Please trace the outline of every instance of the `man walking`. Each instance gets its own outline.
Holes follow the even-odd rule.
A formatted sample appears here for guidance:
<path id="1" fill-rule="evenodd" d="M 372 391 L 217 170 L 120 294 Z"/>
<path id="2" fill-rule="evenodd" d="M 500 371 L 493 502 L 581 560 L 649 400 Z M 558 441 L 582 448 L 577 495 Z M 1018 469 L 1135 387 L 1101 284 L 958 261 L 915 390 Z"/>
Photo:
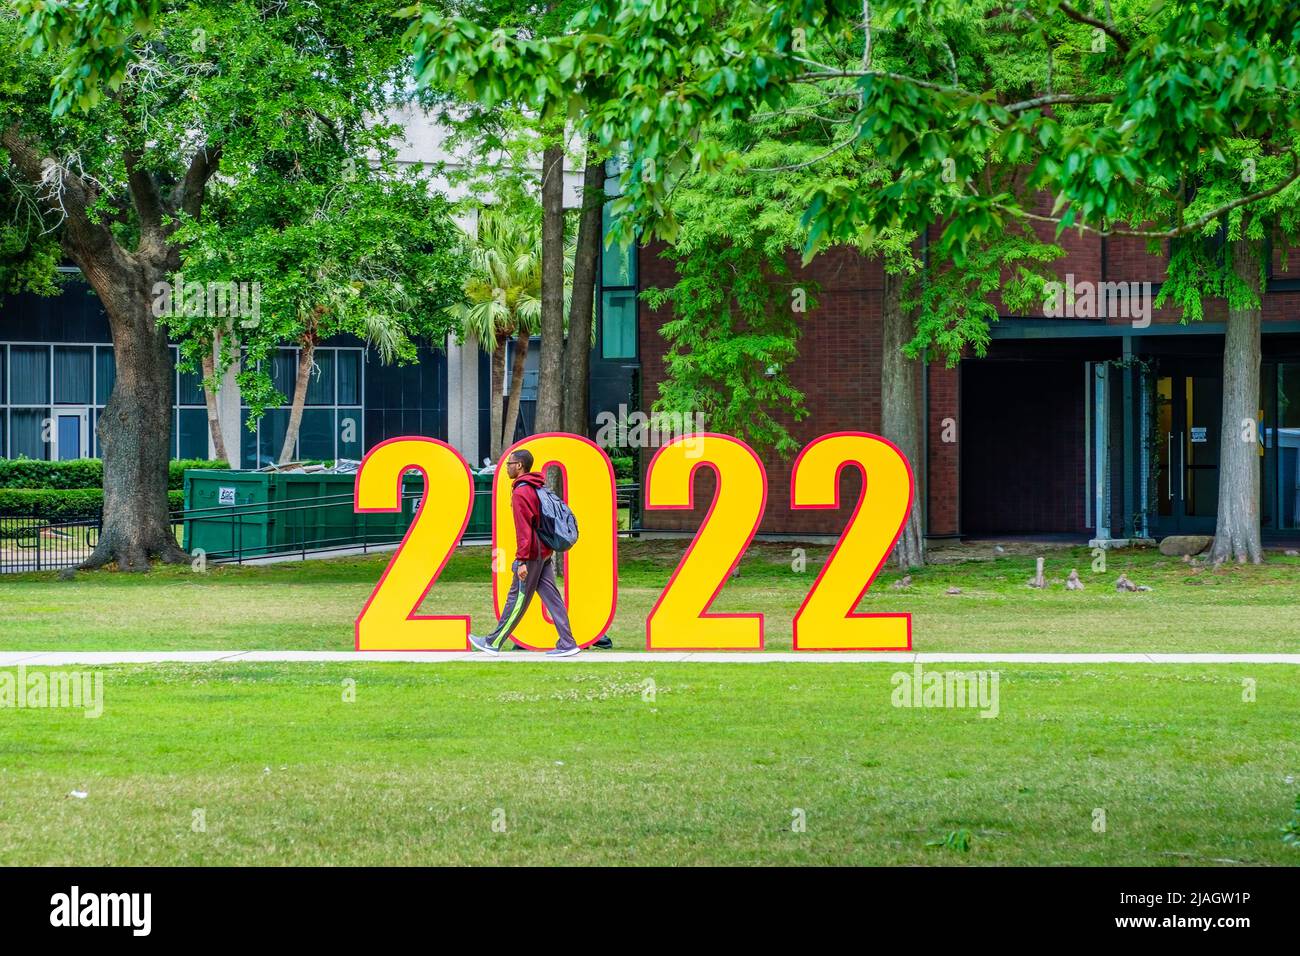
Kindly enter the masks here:
<path id="1" fill-rule="evenodd" d="M 572 657 L 581 651 L 572 633 L 563 599 L 556 585 L 552 551 L 544 545 L 536 531 L 541 508 L 537 490 L 546 484 L 543 475 L 532 471 L 534 459 L 530 451 L 520 449 L 512 453 L 506 463 L 506 472 L 513 484 L 511 504 L 517 539 L 516 557 L 512 564 L 512 580 L 502 617 L 495 629 L 486 636 L 469 635 L 469 641 L 476 649 L 492 654 L 498 653 L 522 618 L 534 594 L 538 595 L 555 625 L 559 635 L 555 649 L 545 652 L 549 657 Z"/>

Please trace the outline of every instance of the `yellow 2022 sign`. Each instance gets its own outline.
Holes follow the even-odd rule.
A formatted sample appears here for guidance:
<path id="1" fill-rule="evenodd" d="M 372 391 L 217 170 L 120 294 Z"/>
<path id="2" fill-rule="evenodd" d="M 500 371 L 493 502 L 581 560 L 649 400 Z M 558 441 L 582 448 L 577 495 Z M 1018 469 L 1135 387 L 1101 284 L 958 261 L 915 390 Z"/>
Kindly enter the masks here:
<path id="1" fill-rule="evenodd" d="M 855 610 L 896 543 L 912 506 L 914 482 L 910 464 L 891 442 L 869 433 L 843 432 L 822 436 L 801 450 L 792 471 L 790 500 L 792 509 L 838 509 L 841 471 L 854 467 L 863 475 L 863 489 L 849 522 L 793 620 L 795 650 L 897 650 L 911 647 L 910 614 L 859 614 Z M 747 444 L 730 436 L 708 433 L 686 436 L 658 449 L 644 477 L 646 509 L 693 509 L 696 474 L 702 467 L 714 473 L 715 492 L 708 512 L 645 623 L 648 650 L 718 649 L 762 650 L 763 613 L 710 613 L 710 608 L 757 531 L 767 504 L 767 476 L 760 460 Z M 413 522 L 356 621 L 357 650 L 468 650 L 469 617 L 416 613 L 467 527 L 474 496 L 468 465 L 451 446 L 431 438 L 401 438 L 381 443 L 365 456 L 355 482 L 355 507 L 358 512 L 400 512 L 402 475 L 414 469 L 424 473 L 426 488 Z M 613 466 L 604 451 L 585 437 L 548 432 L 524 439 L 500 457 L 503 463 L 516 448 L 532 452 L 536 471 L 557 465 L 563 474 L 563 494 L 576 516 L 580 533 L 577 545 L 563 555 L 565 598 L 575 638 L 584 646 L 598 640 L 612 623 L 617 603 L 617 515 Z M 512 554 L 515 540 L 510 483 L 500 468 L 493 483 L 493 554 Z M 539 602 L 534 601 L 513 634 L 527 648 L 553 647 L 557 635 Z M 510 583 L 510 560 L 494 561 L 494 597 L 499 615 Z"/>

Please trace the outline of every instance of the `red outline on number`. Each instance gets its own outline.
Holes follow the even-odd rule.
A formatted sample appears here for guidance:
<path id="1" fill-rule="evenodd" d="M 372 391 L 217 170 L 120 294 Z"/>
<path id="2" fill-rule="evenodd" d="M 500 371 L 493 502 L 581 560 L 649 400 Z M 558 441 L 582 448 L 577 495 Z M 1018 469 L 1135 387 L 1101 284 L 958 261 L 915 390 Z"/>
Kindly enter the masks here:
<path id="1" fill-rule="evenodd" d="M 717 480 L 715 492 L 707 513 L 692 538 L 691 543 L 647 617 L 646 628 L 646 649 L 662 652 L 719 651 L 741 651 L 741 649 L 725 647 L 688 647 L 654 648 L 650 646 L 650 618 L 654 616 L 667 592 L 672 588 L 682 567 L 686 564 L 694 548 L 701 530 L 708 524 L 722 492 L 722 475 L 714 463 L 703 460 L 693 465 L 688 476 L 688 500 L 686 505 L 651 505 L 649 497 L 651 475 L 658 458 L 666 449 L 689 438 L 711 437 L 724 439 L 740 445 L 758 465 L 763 489 L 762 499 L 753 527 L 733 562 L 722 575 L 716 588 L 705 604 L 698 618 L 757 618 L 759 622 L 759 651 L 765 648 L 765 612 L 710 613 L 709 609 L 730 578 L 731 573 L 739 564 L 745 552 L 755 536 L 765 514 L 769 488 L 766 470 L 760 458 L 748 444 L 739 438 L 719 433 L 703 432 L 680 437 L 658 449 L 647 466 L 644 493 L 646 510 L 693 510 L 695 506 L 694 496 L 696 471 L 702 467 L 711 467 Z"/>
<path id="2" fill-rule="evenodd" d="M 504 473 L 504 463 L 515 450 L 541 438 L 562 437 L 577 439 L 597 450 L 605 461 L 611 492 L 611 519 L 613 567 L 613 585 L 611 611 L 598 636 L 578 646 L 586 648 L 608 632 L 616 614 L 618 602 L 618 544 L 616 475 L 608 454 L 595 442 L 585 436 L 562 432 L 548 432 L 531 435 L 513 444 L 501 454 L 493 475 L 492 496 L 492 545 L 497 548 L 497 516 L 496 501 L 498 484 Z M 561 470 L 567 503 L 568 488 L 567 469 L 564 463 L 554 460 L 541 462 L 534 460 L 534 469 L 540 472 L 553 465 Z M 566 610 L 571 607 L 569 595 L 569 552 L 563 554 L 564 566 L 564 598 Z M 499 617 L 500 606 L 498 573 L 492 570 L 493 608 Z M 512 635 L 510 639 L 520 646 L 533 651 L 549 649 L 530 646 Z M 542 612 L 544 621 L 553 625 L 543 607 Z"/>
<path id="3" fill-rule="evenodd" d="M 871 586 L 891 554 L 905 527 L 915 504 L 916 488 L 912 464 L 895 444 L 882 436 L 864 432 L 838 431 L 819 436 L 802 449 L 793 463 L 790 488 L 790 506 L 792 510 L 835 510 L 841 508 L 840 481 L 843 470 L 850 466 L 856 466 L 862 475 L 862 489 L 855 509 L 827 560 L 792 619 L 792 649 L 806 652 L 829 651 L 889 651 L 912 650 L 912 615 L 908 612 L 858 613 L 854 610 Z M 798 644 L 796 621 L 819 586 L 827 570 L 838 554 L 847 532 L 857 518 L 865 502 L 869 480 L 865 467 L 858 461 L 842 461 L 837 467 L 833 482 L 834 502 L 830 504 L 796 504 L 795 483 L 799 466 L 806 452 L 820 442 L 837 437 L 862 437 L 880 441 L 890 446 L 905 464 L 909 482 L 909 504 L 897 531 L 878 564 L 853 602 L 845 619 L 886 618 L 905 617 L 907 624 L 907 644 L 905 648 L 889 647 L 844 647 L 800 648 Z"/>
<path id="4" fill-rule="evenodd" d="M 452 446 L 438 439 L 425 436 L 404 436 L 386 440 L 375 445 L 364 455 L 354 480 L 354 513 L 393 513 L 401 510 L 403 480 L 407 471 L 414 469 L 423 474 L 425 489 L 411 523 L 354 623 L 354 650 L 359 652 L 376 651 L 381 649 L 362 649 L 359 645 L 359 622 L 384 584 L 392 567 L 404 549 L 411 532 L 418 523 L 423 510 L 433 491 L 429 477 L 422 466 L 411 464 L 404 466 L 397 476 L 397 508 L 360 508 L 357 501 L 357 485 L 368 461 L 375 452 L 387 445 L 403 441 L 415 441 L 438 445 L 452 452 L 461 463 L 470 487 L 469 505 L 460 529 L 451 548 L 447 552 L 425 588 L 406 616 L 405 620 L 459 620 L 464 622 L 467 636 L 464 649 L 438 648 L 414 648 L 401 651 L 430 652 L 461 652 L 469 650 L 468 636 L 471 618 L 467 615 L 419 615 L 415 613 L 449 561 L 451 555 L 463 537 L 472 513 L 474 486 L 468 463 Z"/>

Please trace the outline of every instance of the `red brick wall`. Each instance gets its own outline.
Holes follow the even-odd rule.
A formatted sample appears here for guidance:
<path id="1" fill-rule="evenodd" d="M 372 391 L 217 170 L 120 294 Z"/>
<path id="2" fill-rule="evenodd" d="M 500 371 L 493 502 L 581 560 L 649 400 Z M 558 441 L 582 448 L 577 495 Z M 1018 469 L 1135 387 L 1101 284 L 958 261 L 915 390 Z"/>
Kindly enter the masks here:
<path id="1" fill-rule="evenodd" d="M 934 536 L 958 534 L 960 530 L 959 518 L 960 514 L 959 472 L 961 443 L 960 366 L 949 369 L 940 364 L 929 367 L 928 463 L 929 478 L 927 486 L 928 512 L 929 519 L 927 533 Z M 956 441 L 945 441 L 944 437 L 955 437 Z M 951 429 L 944 423 L 950 419 Z"/>
<path id="2" fill-rule="evenodd" d="M 820 435 L 841 430 L 878 432 L 880 427 L 880 299 L 883 276 L 879 264 L 847 250 L 834 250 L 818 257 L 805 269 L 794 262 L 793 275 L 820 283 L 816 306 L 805 319 L 800 358 L 788 368 L 793 384 L 805 394 L 804 404 L 810 414 L 801 422 L 784 422 L 801 447 Z M 857 470 L 845 469 L 840 494 L 845 506 L 837 511 L 794 512 L 788 507 L 792 460 L 784 461 L 772 453 L 762 455 L 768 478 L 768 502 L 760 533 L 840 533 L 855 506 L 861 485 Z M 657 383 L 663 379 L 663 356 L 668 346 L 658 330 L 669 314 L 654 311 L 641 302 L 639 318 L 642 406 L 648 409 L 658 394 Z M 662 530 L 694 530 L 706 513 L 713 494 L 712 474 L 702 470 L 697 479 L 695 511 L 646 511 L 644 527 Z M 671 263 L 658 255 L 658 247 L 645 247 L 638 252 L 642 289 L 669 285 L 675 282 Z"/>
<path id="3" fill-rule="evenodd" d="M 961 500 L 963 443 L 968 441 L 971 409 L 961 407 L 962 370 L 935 365 L 929 369 L 928 474 L 925 484 L 929 535 L 943 535 L 978 531 L 996 521 L 1011 521 L 1022 531 L 1083 530 L 1082 458 L 1084 449 L 1081 374 L 1068 376 L 1068 388 L 1060 393 L 1058 428 L 1006 439 L 1005 449 L 1015 449 L 1032 463 L 1040 440 L 1050 463 L 1046 471 L 1019 488 L 1013 465 L 1006 466 L 1007 488 L 1017 487 L 1014 496 L 1027 496 L 1016 515 L 978 514 L 986 505 Z M 793 383 L 804 392 L 808 418 L 789 427 L 799 444 L 837 430 L 880 431 L 880 303 L 882 276 L 879 264 L 846 250 L 835 250 L 817 258 L 805 269 L 792 270 L 822 284 L 818 307 L 806 317 L 800 357 L 790 370 Z M 1038 224 L 1043 239 L 1061 244 L 1067 255 L 1051 267 L 1061 277 L 1072 271 L 1076 281 L 1160 282 L 1166 262 L 1167 242 L 1151 254 L 1144 239 L 1117 237 L 1106 239 L 1073 230 L 1053 239 L 1051 225 Z M 792 512 L 789 508 L 790 463 L 765 454 L 770 497 L 761 533 L 839 533 L 857 499 L 859 480 L 856 471 L 846 471 L 841 493 L 845 506 L 840 512 Z M 667 316 L 640 304 L 639 326 L 643 407 L 647 409 L 657 396 L 666 345 L 658 329 Z M 645 527 L 666 530 L 694 530 L 712 498 L 712 476 L 701 472 L 695 512 L 647 512 Z M 671 285 L 675 280 L 671 262 L 660 257 L 658 246 L 639 250 L 642 288 Z M 1270 292 L 1264 303 L 1265 322 L 1300 319 L 1300 292 Z M 1276 278 L 1300 278 L 1300 251 L 1289 256 L 1292 273 L 1282 272 L 1282 254 L 1275 254 L 1273 267 Z M 1223 302 L 1206 302 L 1205 321 L 1224 321 L 1226 314 Z M 1153 313 L 1153 323 L 1178 323 L 1180 311 L 1169 307 Z M 1131 319 L 1116 315 L 1099 321 L 1115 327 L 1117 335 L 1131 327 Z M 943 420 L 956 419 L 957 442 L 942 442 Z M 966 445 L 966 454 L 979 453 Z"/>

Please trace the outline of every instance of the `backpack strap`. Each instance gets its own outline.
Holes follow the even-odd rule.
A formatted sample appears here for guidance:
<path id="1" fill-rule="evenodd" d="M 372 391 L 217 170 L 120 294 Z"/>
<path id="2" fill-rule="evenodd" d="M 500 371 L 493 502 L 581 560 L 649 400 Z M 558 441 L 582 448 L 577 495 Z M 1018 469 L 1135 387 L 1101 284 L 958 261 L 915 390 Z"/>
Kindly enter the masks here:
<path id="1" fill-rule="evenodd" d="M 541 514 L 541 506 L 540 495 L 535 487 L 534 490 L 534 495 L 537 500 L 537 516 L 532 525 L 535 542 L 545 547 L 540 538 L 539 529 Z M 526 482 L 521 478 L 515 480 L 512 484 L 512 492 L 522 484 L 531 487 L 533 487 Z"/>

